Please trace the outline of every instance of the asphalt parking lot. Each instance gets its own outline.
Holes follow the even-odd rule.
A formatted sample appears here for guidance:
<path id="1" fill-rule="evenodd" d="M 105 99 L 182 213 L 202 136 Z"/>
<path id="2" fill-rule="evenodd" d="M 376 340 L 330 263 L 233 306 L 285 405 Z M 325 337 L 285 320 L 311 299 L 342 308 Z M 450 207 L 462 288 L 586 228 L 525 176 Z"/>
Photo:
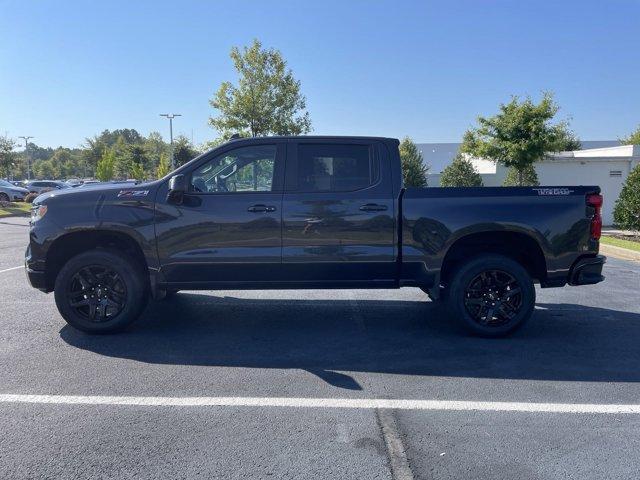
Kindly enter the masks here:
<path id="1" fill-rule="evenodd" d="M 28 230 L 26 219 L 0 218 L 0 478 L 351 478 L 356 479 L 511 478 L 639 478 L 640 470 L 640 264 L 611 258 L 606 266 L 606 282 L 590 287 L 538 290 L 538 306 L 531 322 L 513 337 L 495 340 L 466 337 L 454 329 L 420 290 L 410 288 L 397 291 L 324 291 L 182 292 L 171 301 L 150 303 L 142 319 L 123 335 L 91 337 L 67 327 L 55 308 L 53 298 L 29 287 L 21 266 Z"/>

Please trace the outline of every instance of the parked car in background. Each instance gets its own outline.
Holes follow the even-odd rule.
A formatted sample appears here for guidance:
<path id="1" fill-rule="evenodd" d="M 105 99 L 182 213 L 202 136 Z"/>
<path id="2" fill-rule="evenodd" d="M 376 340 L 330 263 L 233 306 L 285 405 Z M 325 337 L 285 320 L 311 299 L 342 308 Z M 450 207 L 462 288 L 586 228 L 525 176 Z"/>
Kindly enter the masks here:
<path id="1" fill-rule="evenodd" d="M 29 192 L 38 193 L 42 193 L 43 191 L 56 190 L 71 188 L 71 186 L 66 183 L 62 181 L 50 180 L 34 180 L 27 183 L 26 187 Z"/>
<path id="2" fill-rule="evenodd" d="M 74 188 L 79 186 L 83 184 L 84 182 L 83 180 L 79 179 L 68 179 L 64 182 L 69 186 Z"/>
<path id="3" fill-rule="evenodd" d="M 98 180 L 85 180 L 87 181 L 83 181 L 82 184 L 76 186 L 86 186 L 98 184 L 103 183 Z"/>
<path id="4" fill-rule="evenodd" d="M 29 192 L 29 190 L 15 185 L 9 182 L 4 180 L 0 180 L 0 201 L 6 201 L 4 202 L 15 201 L 24 201 L 25 197 Z"/>
<path id="5" fill-rule="evenodd" d="M 25 181 L 13 180 L 14 181 L 10 181 L 10 183 L 17 187 L 24 188 L 25 188 L 26 183 Z"/>

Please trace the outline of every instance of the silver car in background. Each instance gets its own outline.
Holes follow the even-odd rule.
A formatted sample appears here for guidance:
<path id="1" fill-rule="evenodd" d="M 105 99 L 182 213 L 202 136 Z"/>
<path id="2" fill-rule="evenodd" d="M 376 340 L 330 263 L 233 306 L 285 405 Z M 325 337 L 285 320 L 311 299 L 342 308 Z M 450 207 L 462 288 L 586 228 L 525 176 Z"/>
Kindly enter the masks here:
<path id="1" fill-rule="evenodd" d="M 24 201 L 25 197 L 30 191 L 21 187 L 16 186 L 9 182 L 4 180 L 0 180 L 0 201 L 8 202 L 11 201 Z"/>
<path id="2" fill-rule="evenodd" d="M 28 191 L 40 194 L 44 191 L 48 191 L 52 190 L 72 188 L 71 186 L 66 183 L 62 181 L 50 180 L 34 180 L 27 183 L 26 187 Z"/>

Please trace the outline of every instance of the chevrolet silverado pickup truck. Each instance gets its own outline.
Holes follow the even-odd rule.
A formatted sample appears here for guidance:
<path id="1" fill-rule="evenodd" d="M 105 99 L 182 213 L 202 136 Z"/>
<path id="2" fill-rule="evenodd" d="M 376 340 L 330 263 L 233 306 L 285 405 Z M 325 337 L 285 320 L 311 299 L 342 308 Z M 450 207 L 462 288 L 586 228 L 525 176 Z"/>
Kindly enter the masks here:
<path id="1" fill-rule="evenodd" d="M 391 289 L 416 286 L 445 307 L 443 311 L 471 333 L 483 336 L 504 336 L 522 325 L 534 312 L 536 282 L 542 288 L 601 283 L 604 258 L 598 254 L 603 200 L 598 186 L 569 186 L 473 188 L 404 188 L 396 138 L 295 136 L 235 139 L 201 155 L 158 181 L 133 185 L 109 185 L 55 191 L 39 196 L 33 204 L 29 246 L 26 251 L 26 273 L 32 286 L 45 292 L 53 291 L 60 314 L 71 326 L 91 334 L 120 331 L 140 316 L 150 297 L 160 301 L 182 290 L 267 289 Z"/>

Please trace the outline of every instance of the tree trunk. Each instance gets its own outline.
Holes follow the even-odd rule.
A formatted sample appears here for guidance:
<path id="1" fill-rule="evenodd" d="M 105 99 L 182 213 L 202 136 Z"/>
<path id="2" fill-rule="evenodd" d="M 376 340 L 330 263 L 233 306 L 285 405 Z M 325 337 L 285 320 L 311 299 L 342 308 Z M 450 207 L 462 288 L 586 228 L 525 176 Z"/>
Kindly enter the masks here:
<path id="1" fill-rule="evenodd" d="M 523 186 L 524 180 L 524 173 L 522 169 L 518 169 L 518 186 Z"/>

